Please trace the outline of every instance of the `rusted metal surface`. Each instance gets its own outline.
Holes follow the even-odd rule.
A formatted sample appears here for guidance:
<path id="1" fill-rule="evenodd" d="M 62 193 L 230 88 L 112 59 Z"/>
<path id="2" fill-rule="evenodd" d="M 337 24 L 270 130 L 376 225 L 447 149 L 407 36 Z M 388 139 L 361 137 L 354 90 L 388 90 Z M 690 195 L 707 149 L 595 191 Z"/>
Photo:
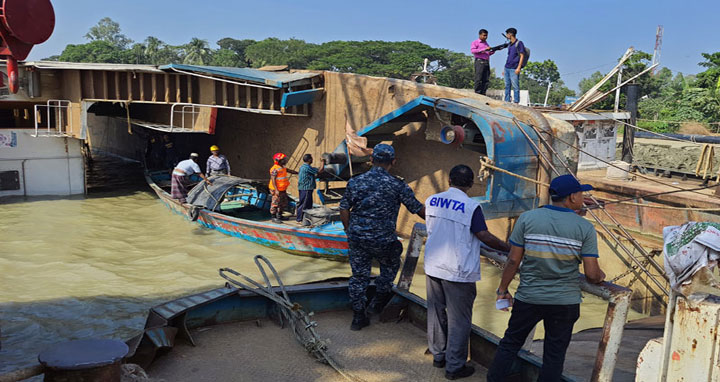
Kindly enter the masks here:
<path id="1" fill-rule="evenodd" d="M 121 377 L 121 362 L 128 352 L 128 347 L 123 341 L 100 339 L 93 339 L 89 340 L 80 340 L 64 342 L 50 347 L 39 354 L 38 359 L 41 365 L 45 367 L 45 374 L 44 381 L 49 382 L 119 382 Z"/>
<path id="2" fill-rule="evenodd" d="M 427 235 L 426 226 L 421 223 L 416 223 L 413 228 L 411 235 L 402 269 L 397 286 L 398 289 L 408 291 L 411 285 L 424 240 Z"/>
<path id="3" fill-rule="evenodd" d="M 583 274 L 579 280 L 581 289 L 586 292 L 602 298 L 609 302 L 602 334 L 591 379 L 592 382 L 611 382 L 612 378 L 630 305 L 632 290 L 609 282 L 594 284 L 588 282 Z M 408 245 L 408 252 L 402 268 L 405 279 L 401 276 L 397 291 L 408 291 L 410 286 L 422 245 L 427 234 L 424 224 L 418 222 L 414 228 L 410 243 Z M 507 256 L 503 253 L 484 245 L 481 249 L 481 254 L 503 266 L 507 263 Z"/>

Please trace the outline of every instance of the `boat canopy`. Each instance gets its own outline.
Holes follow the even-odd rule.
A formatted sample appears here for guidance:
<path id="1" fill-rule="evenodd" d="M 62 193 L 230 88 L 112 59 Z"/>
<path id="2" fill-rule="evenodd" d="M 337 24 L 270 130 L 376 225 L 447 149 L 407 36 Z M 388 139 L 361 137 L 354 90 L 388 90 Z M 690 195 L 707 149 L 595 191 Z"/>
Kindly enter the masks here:
<path id="1" fill-rule="evenodd" d="M 463 146 L 481 154 L 474 160 L 480 160 L 485 156 L 496 166 L 513 173 L 530 178 L 535 179 L 538 171 L 538 154 L 526 138 L 526 134 L 538 145 L 540 144 L 537 134 L 533 128 L 520 121 L 508 110 L 501 107 L 493 107 L 481 100 L 469 98 L 436 98 L 425 96 L 420 96 L 362 128 L 357 134 L 368 139 L 368 148 L 383 141 L 392 141 L 396 133 L 409 123 L 418 122 L 426 122 L 431 113 L 440 113 L 457 115 L 471 121 L 463 126 L 465 134 Z M 483 204 L 483 209 L 487 219 L 516 216 L 525 211 L 537 207 L 538 201 L 536 185 L 511 175 L 496 171 L 491 173 L 485 195 L 473 198 Z M 343 154 L 348 151 L 344 140 L 334 152 Z M 337 167 L 338 173 L 342 172 L 348 164 L 344 164 Z"/>
<path id="2" fill-rule="evenodd" d="M 187 203 L 200 207 L 206 208 L 212 211 L 217 211 L 226 193 L 231 189 L 239 185 L 245 185 L 253 188 L 260 184 L 256 181 L 232 176 L 219 175 L 208 178 L 212 181 L 212 185 L 203 181 L 199 183 L 189 191 L 187 198 Z"/>

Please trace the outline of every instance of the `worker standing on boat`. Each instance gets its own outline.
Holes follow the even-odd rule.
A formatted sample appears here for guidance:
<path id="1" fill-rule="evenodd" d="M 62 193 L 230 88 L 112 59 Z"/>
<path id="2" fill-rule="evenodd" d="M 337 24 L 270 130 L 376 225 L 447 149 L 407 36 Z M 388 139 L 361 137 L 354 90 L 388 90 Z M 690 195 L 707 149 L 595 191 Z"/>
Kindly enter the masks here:
<path id="1" fill-rule="evenodd" d="M 563 175 L 552 179 L 550 186 L 552 204 L 520 214 L 510 237 L 511 250 L 497 292 L 497 300 L 506 300 L 512 303 L 512 312 L 507 329 L 496 351 L 495 357 L 486 377 L 489 382 L 503 381 L 510 372 L 514 360 L 529 334 L 539 321 L 544 321 L 545 335 L 542 369 L 538 381 L 559 381 L 561 377 L 567 348 L 570 343 L 573 327 L 580 315 L 581 292 L 579 282 L 579 266 L 582 262 L 587 281 L 600 284 L 605 276 L 598 263 L 598 252 L 596 232 L 592 224 L 574 212 L 583 206 L 583 192 L 593 190 L 591 185 L 582 185 L 571 175 Z M 520 281 L 514 301 L 507 288 L 520 267 Z"/>
<path id="2" fill-rule="evenodd" d="M 212 145 L 210 148 L 212 155 L 208 158 L 206 168 L 206 172 L 207 176 L 226 175 L 230 175 L 230 167 L 229 163 L 227 159 L 224 155 L 220 154 L 219 147 L 216 145 Z"/>
<path id="3" fill-rule="evenodd" d="M 272 221 L 276 223 L 281 223 L 285 219 L 282 214 L 285 209 L 287 209 L 288 201 L 287 189 L 290 185 L 289 178 L 289 174 L 297 174 L 297 172 L 286 168 L 287 158 L 284 153 L 277 153 L 273 156 L 274 164 L 270 169 L 271 178 L 269 186 L 272 196 L 270 212 L 272 216 Z"/>
<path id="4" fill-rule="evenodd" d="M 313 167 L 312 168 L 313 158 L 311 154 L 305 154 L 303 157 L 303 163 L 298 172 L 298 200 L 296 212 L 296 222 L 303 222 L 304 210 L 312 208 L 313 204 L 313 191 L 316 186 L 316 176 L 324 171 L 325 163 L 325 159 L 321 159 L 321 166 L 317 168 Z"/>
<path id="5" fill-rule="evenodd" d="M 340 216 L 348 238 L 349 250 L 349 260 L 352 272 L 349 282 L 349 293 L 354 314 L 350 330 L 359 330 L 370 324 L 367 313 L 379 313 L 392 296 L 391 287 L 399 268 L 402 245 L 397 239 L 396 228 L 397 218 L 401 202 L 411 212 L 424 218 L 425 213 L 423 204 L 417 200 L 411 188 L 401 180 L 388 172 L 395 163 L 395 153 L 392 146 L 385 144 L 379 144 L 374 147 L 372 157 L 373 169 L 351 179 L 347 184 L 346 190 L 340 204 Z M 368 308 L 366 293 L 370 278 L 372 259 L 376 259 L 380 265 L 380 275 L 375 279 L 376 293 Z"/>
<path id="6" fill-rule="evenodd" d="M 471 43 L 471 52 L 475 58 L 474 63 L 474 69 L 475 73 L 474 80 L 474 89 L 475 93 L 485 95 L 489 84 L 490 68 L 489 61 L 490 57 L 494 52 L 487 42 L 488 32 L 486 29 L 479 29 L 479 38 Z"/>
<path id="7" fill-rule="evenodd" d="M 194 174 L 198 174 L 203 180 L 209 183 L 212 183 L 202 172 L 197 162 L 199 155 L 196 153 L 191 153 L 190 158 L 179 162 L 172 172 L 171 181 L 171 197 L 178 200 L 182 203 L 185 203 L 188 194 L 187 185 L 191 176 Z"/>
<path id="8" fill-rule="evenodd" d="M 506 252 L 510 250 L 510 246 L 489 232 L 480 204 L 466 194 L 474 182 L 474 174 L 472 169 L 465 165 L 456 165 L 449 173 L 449 190 L 430 196 L 425 203 L 428 238 L 425 249 L 424 267 L 426 276 L 427 300 L 427 324 L 428 346 L 433 356 L 433 366 L 440 368 L 445 367 L 447 378 L 452 380 L 467 377 L 474 373 L 474 368 L 466 365 L 473 305 L 476 295 L 476 282 L 481 279 L 480 266 L 480 256 L 481 242 L 493 248 Z"/>

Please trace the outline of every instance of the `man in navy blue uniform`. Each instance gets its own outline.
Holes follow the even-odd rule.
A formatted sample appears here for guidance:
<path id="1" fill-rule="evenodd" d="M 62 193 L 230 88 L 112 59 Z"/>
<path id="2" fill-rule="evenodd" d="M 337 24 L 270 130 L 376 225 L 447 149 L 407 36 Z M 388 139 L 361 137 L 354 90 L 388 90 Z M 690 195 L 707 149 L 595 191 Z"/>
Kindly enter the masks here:
<path id="1" fill-rule="evenodd" d="M 385 144 L 378 144 L 373 149 L 372 160 L 373 166 L 370 171 L 352 178 L 348 183 L 344 196 L 340 203 L 340 216 L 348 237 L 349 249 L 349 261 L 353 272 L 349 282 L 349 293 L 354 313 L 351 330 L 359 330 L 369 324 L 368 313 L 379 313 L 392 296 L 391 287 L 400 265 L 400 258 L 402 251 L 402 245 L 397 238 L 396 229 L 397 218 L 401 202 L 412 213 L 424 218 L 425 207 L 418 201 L 409 186 L 400 179 L 388 173 L 395 162 L 395 153 L 392 146 Z M 376 259 L 380 265 L 380 275 L 375 279 L 376 293 L 368 308 L 366 292 L 369 285 L 372 259 Z"/>

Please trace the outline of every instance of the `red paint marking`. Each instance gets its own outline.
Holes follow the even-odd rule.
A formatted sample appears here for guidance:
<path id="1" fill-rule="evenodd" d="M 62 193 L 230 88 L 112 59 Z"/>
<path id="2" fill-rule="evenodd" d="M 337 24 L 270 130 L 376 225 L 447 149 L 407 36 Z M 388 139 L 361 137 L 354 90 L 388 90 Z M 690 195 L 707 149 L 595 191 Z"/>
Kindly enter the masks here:
<path id="1" fill-rule="evenodd" d="M 217 108 L 212 108 L 211 110 L 210 117 L 208 133 L 211 135 L 215 134 L 216 123 L 217 115 Z"/>
<path id="2" fill-rule="evenodd" d="M 493 135 L 494 137 L 495 143 L 502 143 L 506 141 L 505 136 L 506 132 L 504 128 L 496 121 L 492 121 L 491 120 L 490 125 L 493 131 Z"/>
<path id="3" fill-rule="evenodd" d="M 680 360 L 680 356 L 678 352 L 676 351 L 674 351 L 672 355 L 672 359 L 675 361 L 679 361 Z"/>

